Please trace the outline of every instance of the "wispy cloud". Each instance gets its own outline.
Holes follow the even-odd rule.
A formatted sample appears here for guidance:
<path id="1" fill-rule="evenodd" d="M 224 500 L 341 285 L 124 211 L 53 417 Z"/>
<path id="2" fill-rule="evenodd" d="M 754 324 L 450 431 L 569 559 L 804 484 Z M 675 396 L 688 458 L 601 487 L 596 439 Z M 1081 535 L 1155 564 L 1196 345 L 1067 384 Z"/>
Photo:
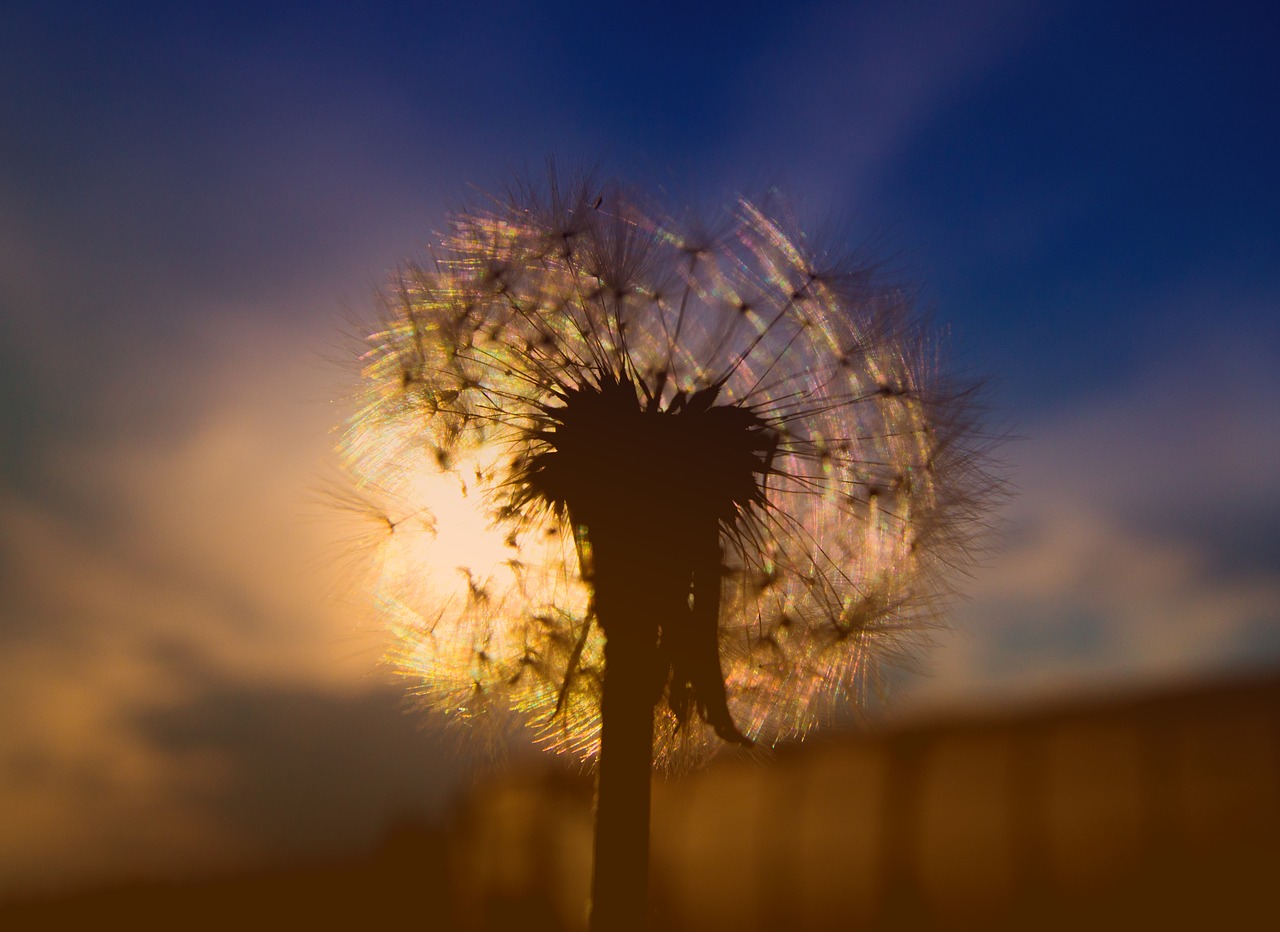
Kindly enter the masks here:
<path id="1" fill-rule="evenodd" d="M 920 131 L 984 78 L 1041 20 L 1024 5 L 996 2 L 962 6 L 910 4 L 870 7 L 818 6 L 789 21 L 755 64 L 758 74 L 748 86 L 752 97 L 739 101 L 742 135 L 726 148 L 727 174 L 783 164 L 797 176 L 785 180 L 810 194 L 821 193 L 825 204 L 855 204 L 860 211 L 874 203 L 895 158 L 903 155 Z"/>
<path id="2" fill-rule="evenodd" d="M 1141 681 L 1207 675 L 1280 662 L 1280 561 L 1275 519 L 1280 512 L 1280 380 L 1266 350 L 1230 337 L 1208 337 L 1196 353 L 1169 354 L 1125 387 L 1117 386 L 1026 430 L 1028 438 L 1011 446 L 1019 494 L 1008 510 L 1004 550 L 969 586 L 970 601 L 956 608 L 953 634 L 932 659 L 933 679 L 915 685 L 921 700 L 985 699 L 1117 687 Z M 1187 366 L 1198 366 L 1201 378 L 1188 378 Z"/>
<path id="3" fill-rule="evenodd" d="M 377 665 L 384 642 L 334 586 L 333 528 L 310 521 L 308 498 L 319 477 L 335 411 L 316 398 L 327 386 L 324 364 L 309 350 L 280 352 L 288 330 L 267 325 L 206 344 L 201 360 L 182 374 L 200 385 L 199 400 L 148 425 L 144 410 L 163 411 L 164 362 L 144 361 L 109 390 L 136 409 L 108 430 L 77 438 L 66 434 L 31 453 L 46 480 L 43 493 L 0 489 L 0 792 L 13 819 L 0 840 L 0 892 L 24 883 L 165 865 L 190 867 L 337 836 L 346 844 L 367 837 L 397 811 L 420 808 L 452 786 L 451 768 L 402 715 Z M 314 764 L 313 785 L 366 794 L 347 803 L 367 818 L 359 832 L 306 801 L 322 790 L 299 795 L 277 757 L 260 751 L 273 743 Z M 237 808 L 272 806 L 296 814 L 289 824 L 233 817 Z M 403 767 L 354 773 L 348 760 L 409 761 L 422 769 L 411 782 Z M 305 750 L 291 729 L 311 735 Z"/>

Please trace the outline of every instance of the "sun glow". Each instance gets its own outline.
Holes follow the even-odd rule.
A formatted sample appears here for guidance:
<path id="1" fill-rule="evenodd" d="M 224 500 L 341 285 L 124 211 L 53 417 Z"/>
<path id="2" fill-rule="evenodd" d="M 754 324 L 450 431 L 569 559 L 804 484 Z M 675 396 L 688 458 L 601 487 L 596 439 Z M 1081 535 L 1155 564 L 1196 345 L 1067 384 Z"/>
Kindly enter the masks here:
<path id="1" fill-rule="evenodd" d="M 410 525 L 396 541 L 395 558 L 385 569 L 395 575 L 428 572 L 434 598 L 445 599 L 464 595 L 504 569 L 515 556 L 514 549 L 504 544 L 505 533 L 495 526 L 481 499 L 473 495 L 458 474 L 437 472 L 424 467 L 411 472 L 402 494 L 406 499 L 422 504 L 421 520 Z"/>

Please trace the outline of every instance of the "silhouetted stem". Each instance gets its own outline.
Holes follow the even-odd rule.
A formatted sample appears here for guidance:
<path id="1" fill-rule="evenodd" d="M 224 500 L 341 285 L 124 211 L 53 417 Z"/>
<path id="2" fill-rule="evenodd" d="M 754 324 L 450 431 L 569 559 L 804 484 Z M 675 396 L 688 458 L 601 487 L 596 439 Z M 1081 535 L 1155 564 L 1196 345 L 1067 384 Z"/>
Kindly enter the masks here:
<path id="1" fill-rule="evenodd" d="M 602 701 L 602 723 L 598 778 L 590 932 L 642 932 L 647 929 L 650 801 L 654 705 L 654 668 L 656 630 L 645 631 L 644 626 L 621 626 L 607 634 L 605 649 L 605 673 Z"/>

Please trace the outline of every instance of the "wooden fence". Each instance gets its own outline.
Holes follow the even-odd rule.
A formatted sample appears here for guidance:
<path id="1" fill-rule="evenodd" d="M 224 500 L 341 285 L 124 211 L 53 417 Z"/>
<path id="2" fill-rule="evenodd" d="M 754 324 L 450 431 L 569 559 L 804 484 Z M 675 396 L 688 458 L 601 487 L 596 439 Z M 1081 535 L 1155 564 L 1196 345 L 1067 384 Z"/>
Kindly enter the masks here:
<path id="1" fill-rule="evenodd" d="M 651 888 L 656 929 L 674 932 L 764 932 L 770 930 L 1280 928 L 1280 676 L 1252 682 L 1006 716 L 947 721 L 787 749 L 769 760 L 727 763 L 655 788 Z M 590 865 L 590 781 L 556 772 L 510 778 L 476 793 L 451 830 L 451 848 L 458 919 L 465 929 L 583 929 Z"/>

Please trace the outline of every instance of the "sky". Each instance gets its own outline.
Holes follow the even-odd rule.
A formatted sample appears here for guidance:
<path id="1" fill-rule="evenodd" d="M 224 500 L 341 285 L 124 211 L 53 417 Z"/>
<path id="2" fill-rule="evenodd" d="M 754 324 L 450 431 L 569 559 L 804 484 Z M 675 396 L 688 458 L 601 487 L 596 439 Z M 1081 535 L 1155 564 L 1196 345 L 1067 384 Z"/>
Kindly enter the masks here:
<path id="1" fill-rule="evenodd" d="M 1276 13 L 1259 4 L 1105 3 L 469 4 L 99 4 L 16 3 L 0 40 L 0 898 L 146 873 L 175 874 L 367 847 L 398 817 L 439 812 L 470 777 L 478 737 L 403 707 L 403 685 L 380 664 L 386 641 L 350 584 L 358 558 L 319 497 L 355 374 L 353 338 L 374 315 L 375 293 L 398 263 L 421 255 L 451 208 L 557 160 L 619 176 L 674 203 L 714 204 L 777 187 L 812 228 L 835 229 L 917 293 L 921 310 L 945 336 L 951 369 L 985 379 L 988 418 L 1013 495 L 994 520 L 999 532 L 917 675 L 900 677 L 895 709 L 994 708 L 1280 667 L 1280 140 Z"/>

